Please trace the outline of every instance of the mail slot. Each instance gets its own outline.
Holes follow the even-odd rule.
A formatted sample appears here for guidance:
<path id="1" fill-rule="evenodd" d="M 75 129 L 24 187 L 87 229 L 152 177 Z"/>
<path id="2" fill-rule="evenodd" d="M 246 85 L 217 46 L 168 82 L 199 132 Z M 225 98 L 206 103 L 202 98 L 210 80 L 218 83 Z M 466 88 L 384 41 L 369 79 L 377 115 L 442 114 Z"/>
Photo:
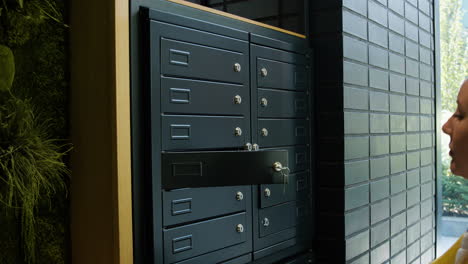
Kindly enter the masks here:
<path id="1" fill-rule="evenodd" d="M 175 228 L 164 230 L 165 258 L 165 263 L 171 263 L 179 261 L 216 250 L 230 246 L 246 242 L 248 231 L 250 225 L 246 218 L 246 213 L 241 213 L 232 215 Z"/>
<path id="2" fill-rule="evenodd" d="M 248 119 L 244 117 L 226 117 L 214 116 L 164 115 L 162 118 L 162 134 L 163 138 L 162 145 L 163 149 L 168 150 L 210 149 L 229 148 L 241 148 L 250 136 Z"/>
<path id="3" fill-rule="evenodd" d="M 275 88 L 282 89 L 303 91 L 306 87 L 306 71 L 304 66 L 298 66 L 293 64 L 276 61 L 265 59 L 257 59 L 258 70 L 258 76 L 257 78 L 258 86 L 264 88 Z"/>
<path id="4" fill-rule="evenodd" d="M 257 104 L 258 112 L 258 116 L 264 118 L 303 118 L 307 117 L 308 111 L 308 96 L 306 93 L 267 89 L 262 89 L 258 88 L 258 98 L 259 102 Z"/>
<path id="5" fill-rule="evenodd" d="M 281 184 L 268 184 L 259 186 L 260 192 L 260 207 L 262 208 L 290 201 L 297 200 L 305 200 L 307 197 L 309 189 L 308 179 L 309 171 L 300 173 L 294 174 L 289 175 L 288 184 L 285 185 Z"/>
<path id="6" fill-rule="evenodd" d="M 287 172 L 275 166 L 280 166 L 286 168 L 288 163 L 288 153 L 284 150 L 267 150 L 263 151 L 217 151 L 195 152 L 162 152 L 162 183 L 163 189 L 172 189 L 190 187 L 205 187 L 264 184 L 285 183 L 284 175 Z"/>
<path id="7" fill-rule="evenodd" d="M 235 212 L 245 211 L 247 204 L 250 200 L 251 186 L 232 186 L 205 188 L 190 188 L 178 189 L 170 191 L 163 191 L 163 218 L 165 226 L 175 225 L 200 219 L 204 219 L 217 216 L 224 215 Z"/>
<path id="8" fill-rule="evenodd" d="M 263 147 L 285 146 L 292 145 L 303 145 L 308 144 L 309 140 L 309 120 L 299 119 L 259 119 L 258 124 L 258 130 L 257 132 L 259 145 Z"/>
<path id="9" fill-rule="evenodd" d="M 244 54 L 236 52 L 192 44 L 180 41 L 163 39 L 161 42 L 162 56 L 162 71 L 164 74 L 176 76 L 198 78 L 210 80 L 218 80 L 236 83 L 242 83 L 243 79 L 243 74 L 242 70 L 246 71 L 248 66 L 245 62 Z M 213 66 L 206 70 L 206 63 L 207 59 L 211 60 L 209 65 Z M 223 56 L 223 60 L 215 59 Z"/>
<path id="10" fill-rule="evenodd" d="M 296 202 L 290 202 L 262 209 L 259 210 L 259 215 L 260 237 L 268 236 L 275 233 L 295 226 L 297 221 L 297 207 Z"/>
<path id="11" fill-rule="evenodd" d="M 161 103 L 163 112 L 167 113 L 188 114 L 241 115 L 245 116 L 249 115 L 250 98 L 249 97 L 249 86 L 216 82 L 193 80 L 188 80 L 177 78 L 162 77 L 161 80 L 162 97 L 163 99 Z M 210 100 L 208 105 L 207 99 Z"/>

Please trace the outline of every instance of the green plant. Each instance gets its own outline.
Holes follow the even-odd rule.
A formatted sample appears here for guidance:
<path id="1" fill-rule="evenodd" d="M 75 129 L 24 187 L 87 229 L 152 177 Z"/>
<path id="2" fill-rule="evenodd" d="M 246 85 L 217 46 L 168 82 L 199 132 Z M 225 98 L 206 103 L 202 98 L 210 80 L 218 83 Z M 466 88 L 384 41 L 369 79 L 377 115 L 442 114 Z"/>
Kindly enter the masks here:
<path id="1" fill-rule="evenodd" d="M 440 0 L 440 36 L 441 72 L 441 94 L 442 108 L 451 112 L 454 112 L 456 107 L 456 98 L 458 94 L 458 90 L 463 80 L 468 77 L 468 64 L 466 63 L 468 59 L 468 36 L 467 31 L 463 25 L 462 20 L 464 13 L 462 6 L 462 1 L 458 0 Z"/>
<path id="2" fill-rule="evenodd" d="M 461 0 L 440 0 L 440 42 L 441 46 L 440 50 L 441 56 L 441 97 L 442 117 L 455 111 L 456 105 L 456 100 L 461 82 L 468 77 L 468 38 L 467 30 L 463 25 L 462 20 L 464 13 Z M 449 137 L 443 134 L 442 137 L 442 175 L 441 179 L 442 187 L 442 192 L 443 214 L 447 215 L 468 216 L 468 181 L 451 173 L 449 169 L 450 159 L 448 155 L 448 149 Z"/>
<path id="3" fill-rule="evenodd" d="M 47 132 L 47 125 L 41 118 L 34 115 L 34 109 L 28 101 L 10 97 L 0 104 L 0 189 L 0 201 L 10 207 L 17 208 L 21 211 L 22 233 L 26 255 L 28 262 L 34 262 L 35 258 L 36 235 L 35 224 L 35 213 L 41 196 L 51 197 L 59 188 L 64 189 L 63 175 L 68 174 L 68 170 L 62 159 L 66 152 L 61 145 L 57 144 L 56 140 L 49 139 Z"/>
<path id="4" fill-rule="evenodd" d="M 68 201 L 66 197 L 67 176 L 69 172 L 63 159 L 71 147 L 66 140 L 68 134 L 66 125 L 68 81 L 66 71 L 66 54 L 65 50 L 66 26 L 63 22 L 64 0 L 5 0 L 0 2 L 0 221 L 2 226 L 0 231 L 0 264 L 17 263 L 65 263 L 67 247 L 67 229 Z"/>
<path id="5" fill-rule="evenodd" d="M 6 46 L 2 45 L 0 45 L 0 92 L 4 92 L 9 91 L 13 83 L 15 70 L 14 57 L 13 53 L 12 53 L 11 49 Z"/>
<path id="6" fill-rule="evenodd" d="M 452 174 L 449 168 L 450 160 L 445 158 L 442 162 L 442 166 L 443 174 L 441 179 L 442 181 L 442 185 L 443 195 L 442 199 L 443 215 L 448 216 L 457 216 L 468 217 L 468 181 L 462 177 L 458 176 Z"/>
<path id="7" fill-rule="evenodd" d="M 448 176 L 442 176 L 442 186 L 444 194 L 442 199 L 443 209 L 443 214 L 447 216 L 459 216 L 468 217 L 468 192 L 466 186 L 468 183 L 463 177 L 452 175 Z"/>

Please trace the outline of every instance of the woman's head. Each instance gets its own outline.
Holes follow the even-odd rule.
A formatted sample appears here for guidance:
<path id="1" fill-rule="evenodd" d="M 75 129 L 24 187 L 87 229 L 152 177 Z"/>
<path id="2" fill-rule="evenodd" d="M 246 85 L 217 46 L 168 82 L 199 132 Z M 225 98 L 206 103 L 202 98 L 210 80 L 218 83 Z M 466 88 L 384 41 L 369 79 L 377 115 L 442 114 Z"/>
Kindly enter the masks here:
<path id="1" fill-rule="evenodd" d="M 463 82 L 457 98 L 457 107 L 456 111 L 444 125 L 442 131 L 450 136 L 450 142 L 449 146 L 450 150 L 450 155 L 452 158 L 450 170 L 456 175 L 462 176 L 468 179 L 468 79 Z"/>

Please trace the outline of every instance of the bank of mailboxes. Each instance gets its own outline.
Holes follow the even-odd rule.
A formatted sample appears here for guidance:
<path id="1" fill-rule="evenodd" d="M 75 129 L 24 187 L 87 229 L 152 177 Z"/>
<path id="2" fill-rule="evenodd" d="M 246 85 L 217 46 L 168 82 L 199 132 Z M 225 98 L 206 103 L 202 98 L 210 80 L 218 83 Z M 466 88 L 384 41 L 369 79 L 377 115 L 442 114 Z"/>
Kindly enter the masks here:
<path id="1" fill-rule="evenodd" d="M 151 50 L 151 82 L 156 82 L 151 92 L 161 96 L 154 96 L 151 103 L 159 106 L 160 110 L 151 113 L 160 116 L 162 219 L 164 228 L 153 232 L 162 232 L 164 263 L 249 263 L 292 248 L 289 254 L 294 255 L 310 248 L 311 207 L 310 180 L 310 145 L 309 72 L 305 55 L 266 46 L 193 28 L 189 25 L 177 25 L 153 20 L 149 23 Z"/>

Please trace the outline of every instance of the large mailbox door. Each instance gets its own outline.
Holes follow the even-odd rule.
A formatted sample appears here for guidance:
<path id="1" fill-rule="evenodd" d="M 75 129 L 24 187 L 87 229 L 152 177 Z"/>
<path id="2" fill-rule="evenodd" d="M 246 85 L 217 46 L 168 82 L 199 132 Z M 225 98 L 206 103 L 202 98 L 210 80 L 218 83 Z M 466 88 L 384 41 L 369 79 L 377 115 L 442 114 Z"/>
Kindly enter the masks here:
<path id="1" fill-rule="evenodd" d="M 146 232 L 140 243 L 152 258 L 150 262 L 159 264 L 274 263 L 286 258 L 294 263 L 293 255 L 299 262 L 309 258 L 311 234 L 311 169 L 310 72 L 306 40 L 250 24 L 217 17 L 219 23 L 205 22 L 196 13 L 192 18 L 188 9 L 169 3 L 161 3 L 161 8 L 141 8 L 144 70 L 145 76 L 143 98 L 145 121 L 141 135 L 145 135 L 142 148 L 147 150 L 142 156 L 147 160 L 142 177 L 147 184 L 140 189 L 150 201 L 144 201 Z"/>

